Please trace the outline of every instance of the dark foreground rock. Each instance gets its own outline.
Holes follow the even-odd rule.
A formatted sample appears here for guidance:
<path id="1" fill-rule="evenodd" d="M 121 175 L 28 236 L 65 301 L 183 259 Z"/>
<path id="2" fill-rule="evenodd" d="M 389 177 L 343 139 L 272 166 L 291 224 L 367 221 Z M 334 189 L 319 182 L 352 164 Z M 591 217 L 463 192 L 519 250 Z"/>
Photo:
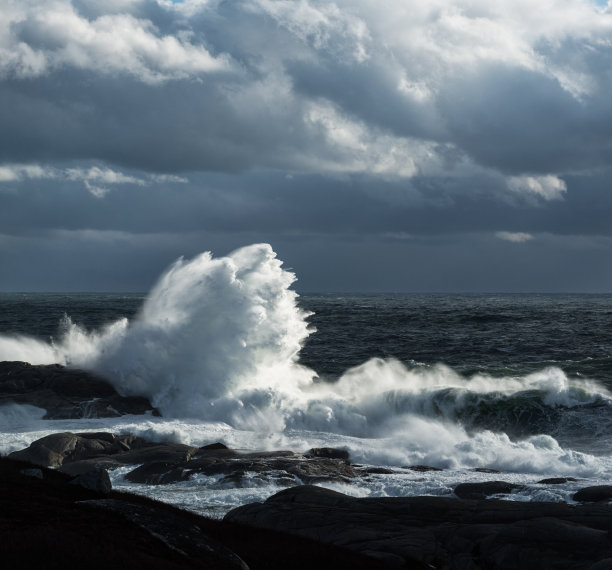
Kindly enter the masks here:
<path id="1" fill-rule="evenodd" d="M 106 495 L 71 483 L 71 477 L 56 470 L 39 469 L 41 477 L 26 475 L 34 469 L 29 464 L 0 457 L 0 560 L 4 569 L 21 570 L 40 568 L 47 570 L 82 568 L 90 570 L 108 570 L 114 568 L 126 568 L 137 570 L 182 570 L 186 569 L 271 570 L 326 568 L 360 570 L 382 570 L 390 567 L 371 558 L 341 548 L 278 532 L 204 518 L 143 497 L 112 491 Z M 421 565 L 407 566 L 420 569 Z"/>
<path id="2" fill-rule="evenodd" d="M 64 367 L 60 365 L 33 365 L 23 362 L 5 362 L 0 362 L 0 405 L 14 403 L 32 405 L 47 410 L 44 419 L 60 419 L 108 417 L 115 417 L 127 414 L 143 414 L 149 412 L 159 415 L 146 398 L 120 396 L 109 382 L 88 372 Z"/>
<path id="3" fill-rule="evenodd" d="M 584 488 L 575 493 L 572 497 L 574 501 L 583 502 L 593 502 L 608 501 L 612 500 L 612 486 L 608 485 L 600 485 L 596 486 L 592 486 Z"/>
<path id="4" fill-rule="evenodd" d="M 286 532 L 347 548 L 399 567 L 415 559 L 434 568 L 454 570 L 485 569 L 589 569 L 606 568 L 612 558 L 612 508 L 602 504 L 572 506 L 558 503 L 527 503 L 492 500 L 471 500 L 437 497 L 391 498 L 354 498 L 318 487 L 303 486 L 284 490 L 264 502 L 236 508 L 225 516 L 226 521 Z"/>

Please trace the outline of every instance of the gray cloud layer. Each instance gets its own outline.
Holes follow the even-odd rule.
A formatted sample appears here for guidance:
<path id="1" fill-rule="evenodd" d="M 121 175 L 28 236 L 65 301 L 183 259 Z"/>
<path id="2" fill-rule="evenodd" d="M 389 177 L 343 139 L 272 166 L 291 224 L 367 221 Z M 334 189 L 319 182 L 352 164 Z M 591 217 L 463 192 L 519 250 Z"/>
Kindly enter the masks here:
<path id="1" fill-rule="evenodd" d="M 8 0 L 0 9 L 0 260 L 11 272 L 0 276 L 0 289 L 45 287 L 21 261 L 26 254 L 47 274 L 44 258 L 61 265 L 66 275 L 78 276 L 84 261 L 97 253 L 106 271 L 104 281 L 79 277 L 80 288 L 143 288 L 173 256 L 214 248 L 221 252 L 253 240 L 270 240 L 310 289 L 416 289 L 399 263 L 425 264 L 431 278 L 418 280 L 422 288 L 604 290 L 612 287 L 610 272 L 601 268 L 609 254 L 612 147 L 612 8 L 587 0 L 555 0 L 544 7 L 522 0 L 389 1 L 383 6 L 364 0 L 231 0 L 144 0 L 19 2 Z M 582 278 L 560 279 L 550 260 L 570 265 L 582 260 Z M 495 282 L 481 280 L 502 252 L 509 266 Z M 357 271 L 360 256 L 376 257 L 378 281 Z M 339 261 L 326 268 L 315 257 L 335 255 Z M 79 235 L 80 248 L 71 248 L 69 235 Z M 69 287 L 60 280 L 48 288 Z"/>

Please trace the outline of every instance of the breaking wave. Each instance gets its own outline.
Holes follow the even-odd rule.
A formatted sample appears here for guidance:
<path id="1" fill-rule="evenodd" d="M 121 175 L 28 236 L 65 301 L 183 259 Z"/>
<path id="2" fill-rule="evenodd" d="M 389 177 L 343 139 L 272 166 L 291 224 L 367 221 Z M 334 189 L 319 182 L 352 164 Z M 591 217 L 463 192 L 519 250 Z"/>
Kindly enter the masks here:
<path id="1" fill-rule="evenodd" d="M 384 438 L 387 450 L 364 444 L 352 446 L 355 457 L 392 463 L 420 461 L 439 466 L 485 464 L 508 470 L 527 469 L 543 471 L 556 466 L 558 471 L 579 472 L 598 469 L 592 456 L 564 450 L 555 439 L 566 426 L 612 427 L 611 394 L 594 382 L 570 380 L 560 368 L 549 368 L 527 376 L 498 378 L 482 375 L 466 378 L 444 365 L 409 367 L 393 359 L 373 359 L 347 371 L 337 382 L 325 382 L 299 363 L 299 350 L 312 331 L 291 287 L 296 277 L 284 268 L 269 245 L 256 243 L 219 259 L 206 252 L 190 260 L 179 259 L 159 280 L 132 321 L 123 318 L 97 331 L 86 331 L 66 317 L 59 340 L 51 344 L 24 337 L 0 337 L 0 359 L 62 364 L 89 369 L 107 377 L 123 395 L 144 395 L 168 417 L 224 422 L 235 428 L 266 433 L 322 432 L 356 438 Z"/>

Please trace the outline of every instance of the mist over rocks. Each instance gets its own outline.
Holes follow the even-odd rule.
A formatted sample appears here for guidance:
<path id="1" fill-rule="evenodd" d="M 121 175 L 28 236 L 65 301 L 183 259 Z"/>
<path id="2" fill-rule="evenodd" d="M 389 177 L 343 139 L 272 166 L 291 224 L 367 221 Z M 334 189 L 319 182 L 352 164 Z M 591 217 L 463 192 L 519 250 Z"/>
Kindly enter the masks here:
<path id="1" fill-rule="evenodd" d="M 146 398 L 139 396 L 123 396 L 118 393 L 110 382 L 90 372 L 66 367 L 58 364 L 44 365 L 33 365 L 25 362 L 13 361 L 1 361 L 0 366 L 0 406 L 14 404 L 35 406 L 47 410 L 43 419 L 107 418 L 130 414 L 141 414 L 150 413 L 159 415 Z"/>

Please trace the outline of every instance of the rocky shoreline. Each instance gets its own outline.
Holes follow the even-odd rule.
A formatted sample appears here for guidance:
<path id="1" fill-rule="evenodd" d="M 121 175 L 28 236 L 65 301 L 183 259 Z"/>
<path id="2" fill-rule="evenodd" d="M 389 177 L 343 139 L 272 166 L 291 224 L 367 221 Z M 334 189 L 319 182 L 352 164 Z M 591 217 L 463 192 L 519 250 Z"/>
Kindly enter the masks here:
<path id="1" fill-rule="evenodd" d="M 44 419 L 108 418 L 129 414 L 145 414 L 160 415 L 145 397 L 134 396 L 121 396 L 108 381 L 86 371 L 64 367 L 58 364 L 46 365 L 34 365 L 18 361 L 0 361 L 0 405 L 17 404 L 34 406 L 45 410 Z"/>
<path id="2" fill-rule="evenodd" d="M 229 449 L 220 442 L 199 448 L 182 444 L 155 443 L 130 435 L 101 432 L 75 434 L 66 432 L 49 435 L 34 442 L 26 449 L 11 453 L 5 460 L 29 466 L 20 472 L 29 478 L 65 477 L 66 483 L 97 493 L 100 497 L 87 501 L 89 506 L 117 513 L 133 522 L 148 520 L 147 529 L 155 535 L 176 525 L 158 521 L 148 507 L 133 506 L 129 496 L 112 491 L 107 469 L 129 466 L 135 467 L 125 475 L 129 481 L 157 485 L 183 481 L 198 473 L 221 476 L 228 485 L 239 487 L 247 474 L 287 487 L 264 502 L 245 505 L 228 512 L 223 521 L 263 532 L 286 533 L 329 547 L 345 549 L 385 567 L 464 569 L 522 569 L 563 568 L 599 570 L 612 567 L 612 509 L 608 502 L 612 497 L 612 486 L 584 487 L 572 497 L 581 504 L 503 501 L 498 499 L 520 487 L 502 480 L 458 484 L 451 497 L 354 498 L 312 484 L 328 481 L 349 482 L 369 474 L 367 468 L 352 464 L 346 451 L 320 447 L 303 454 L 286 451 L 244 452 Z M 181 543 L 201 540 L 194 535 L 180 531 Z M 561 484 L 567 480 L 559 478 L 546 484 Z M 423 472 L 427 466 L 414 466 Z"/>
<path id="3" fill-rule="evenodd" d="M 491 480 L 456 485 L 451 496 L 437 497 L 355 498 L 317 486 L 326 482 L 353 483 L 361 478 L 407 470 L 423 473 L 437 469 L 419 464 L 393 470 L 353 464 L 346 450 L 317 447 L 306 452 L 233 450 L 220 443 L 198 447 L 177 443 L 155 443 L 130 434 L 99 432 L 50 434 L 0 460 L 0 552 L 7 568 L 125 567 L 135 568 L 227 568 L 238 569 L 313 568 L 407 568 L 531 570 L 554 569 L 612 570 L 612 486 L 584 487 L 571 497 L 577 504 L 504 501 L 503 496 L 521 490 L 521 485 L 494 480 L 495 470 L 476 469 L 491 476 Z M 28 404 L 46 409 L 46 418 L 111 417 L 124 414 L 157 413 L 146 399 L 121 397 L 107 382 L 88 373 L 56 366 L 33 366 L 18 362 L 0 363 L 0 404 Z M 218 477 L 221 484 L 238 488 L 256 479 L 263 483 L 285 488 L 262 503 L 248 504 L 229 511 L 220 522 L 149 499 L 113 490 L 108 472 L 123 467 L 127 481 L 157 486 L 184 481 L 199 474 Z M 555 478 L 533 484 L 566 484 L 572 478 Z"/>
<path id="4" fill-rule="evenodd" d="M 9 568 L 69 568 L 82 566 L 86 555 L 90 568 L 106 568 L 122 563 L 131 568 L 224 568 L 240 569 L 275 568 L 364 568 L 513 569 L 540 570 L 544 568 L 599 570 L 612 568 L 612 509 L 606 500 L 575 505 L 450 497 L 355 498 L 314 485 L 297 485 L 276 493 L 264 502 L 248 504 L 230 511 L 222 521 L 209 519 L 146 498 L 112 490 L 105 469 L 96 469 L 76 476 L 4 456 L 0 460 L 0 541 L 3 559 Z"/>
<path id="5" fill-rule="evenodd" d="M 300 537 L 230 522 L 208 519 L 141 496 L 104 489 L 92 489 L 87 485 L 75 484 L 76 478 L 55 470 L 0 456 L 0 559 L 4 567 L 19 570 L 38 568 L 62 570 L 85 567 L 91 570 L 107 570 L 111 568 L 127 568 L 139 570 L 225 569 L 238 570 L 285 570 L 289 565 L 297 570 L 328 567 L 361 570 L 390 568 L 386 564 L 346 549 L 320 543 Z M 411 568 L 419 569 L 424 567 L 416 562 Z"/>

